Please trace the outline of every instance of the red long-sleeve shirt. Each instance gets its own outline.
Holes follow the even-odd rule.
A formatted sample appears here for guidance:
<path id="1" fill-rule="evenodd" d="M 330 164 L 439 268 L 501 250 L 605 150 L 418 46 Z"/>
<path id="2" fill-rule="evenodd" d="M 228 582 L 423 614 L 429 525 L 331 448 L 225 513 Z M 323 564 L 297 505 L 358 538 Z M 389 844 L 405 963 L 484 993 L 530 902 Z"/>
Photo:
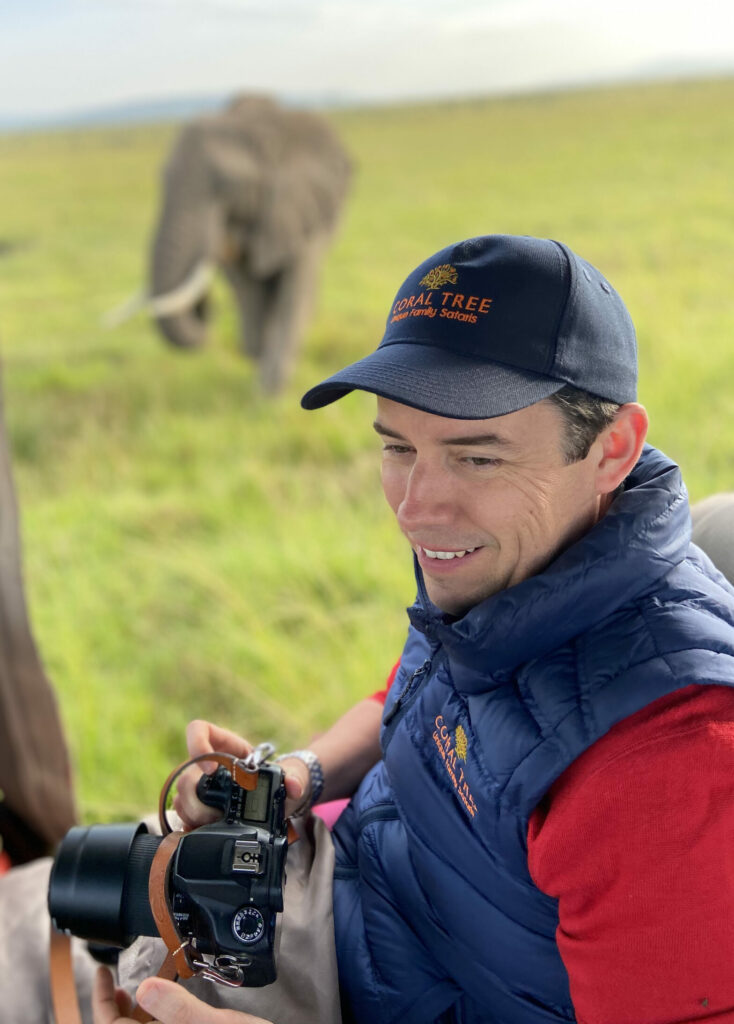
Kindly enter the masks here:
<path id="1" fill-rule="evenodd" d="M 528 860 L 531 876 L 541 890 L 559 901 L 558 947 L 568 973 L 578 1024 L 688 1024 L 695 1021 L 734 1022 L 734 689 L 718 686 L 691 686 L 657 701 L 618 724 L 594 744 L 561 775 L 531 817 L 528 832 Z M 386 690 L 373 696 L 384 701 Z"/>

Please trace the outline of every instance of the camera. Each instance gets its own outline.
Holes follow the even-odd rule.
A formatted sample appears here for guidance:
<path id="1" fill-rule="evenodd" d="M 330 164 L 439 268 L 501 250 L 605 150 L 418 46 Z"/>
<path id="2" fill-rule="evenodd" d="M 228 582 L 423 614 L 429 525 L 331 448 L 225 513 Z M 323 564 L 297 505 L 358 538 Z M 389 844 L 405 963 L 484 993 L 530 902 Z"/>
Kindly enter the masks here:
<path id="1" fill-rule="evenodd" d="M 285 789 L 282 769 L 278 765 L 258 762 L 251 790 L 238 784 L 222 763 L 212 775 L 203 775 L 196 786 L 199 800 L 223 813 L 221 819 L 179 836 L 166 873 L 162 897 L 194 972 L 232 986 L 263 986 L 275 981 L 276 916 L 282 911 L 288 832 L 284 815 Z M 51 872 L 48 897 L 49 911 L 56 929 L 99 944 L 126 948 L 139 935 L 156 936 L 160 933 L 150 886 L 153 861 L 166 837 L 150 834 L 144 824 L 114 824 L 72 828 L 60 843 Z M 162 808 L 173 779 L 185 766 L 172 775 L 161 799 Z"/>

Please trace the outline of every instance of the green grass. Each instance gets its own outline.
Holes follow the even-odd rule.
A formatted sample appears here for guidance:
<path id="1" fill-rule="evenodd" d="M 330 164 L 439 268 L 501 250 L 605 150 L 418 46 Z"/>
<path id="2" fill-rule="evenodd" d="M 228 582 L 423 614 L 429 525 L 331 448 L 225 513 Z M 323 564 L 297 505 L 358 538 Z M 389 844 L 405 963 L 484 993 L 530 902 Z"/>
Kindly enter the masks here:
<path id="1" fill-rule="evenodd" d="M 170 351 L 142 317 L 110 332 L 99 327 L 100 316 L 141 284 L 156 207 L 159 171 L 174 129 L 158 127 L 0 137 L 1 241 L 17 244 L 0 262 L 0 333 L 6 410 L 22 516 L 26 580 L 35 634 L 62 705 L 85 820 L 121 818 L 151 807 L 169 768 L 183 756 L 183 725 L 193 716 L 209 717 L 257 739 L 272 737 L 283 746 L 302 742 L 381 681 L 400 649 L 406 625 L 403 609 L 412 599 L 412 567 L 379 493 L 371 399 L 359 394 L 318 413 L 303 413 L 297 403 L 303 389 L 375 346 L 397 284 L 418 261 L 450 241 L 491 230 L 559 237 L 602 268 L 625 297 L 639 329 L 642 397 L 652 415 L 651 439 L 682 464 L 693 498 L 734 486 L 732 411 L 734 293 L 731 289 L 734 139 L 728 128 L 734 97 L 734 79 L 343 112 L 331 115 L 356 161 L 354 188 L 342 229 L 325 267 L 320 301 L 294 382 L 276 403 L 257 397 L 252 368 L 237 354 L 235 317 L 223 285 L 216 289 L 218 314 L 208 349 L 198 355 Z"/>

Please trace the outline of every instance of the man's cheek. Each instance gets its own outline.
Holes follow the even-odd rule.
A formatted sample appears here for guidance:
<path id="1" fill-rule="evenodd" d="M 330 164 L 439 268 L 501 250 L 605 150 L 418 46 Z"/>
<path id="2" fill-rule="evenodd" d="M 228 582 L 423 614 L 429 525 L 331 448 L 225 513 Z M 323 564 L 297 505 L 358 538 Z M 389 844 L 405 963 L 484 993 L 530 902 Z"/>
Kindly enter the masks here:
<path id="1" fill-rule="evenodd" d="M 381 472 L 381 480 L 383 492 L 386 500 L 391 508 L 396 514 L 405 494 L 405 482 L 404 475 L 395 468 L 383 465 Z"/>

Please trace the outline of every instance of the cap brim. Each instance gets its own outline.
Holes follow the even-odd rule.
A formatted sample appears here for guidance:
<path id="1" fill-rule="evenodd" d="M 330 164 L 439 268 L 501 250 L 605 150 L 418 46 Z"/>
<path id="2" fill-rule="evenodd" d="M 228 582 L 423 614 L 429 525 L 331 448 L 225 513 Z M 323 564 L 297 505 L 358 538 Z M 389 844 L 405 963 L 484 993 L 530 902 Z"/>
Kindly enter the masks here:
<path id="1" fill-rule="evenodd" d="M 309 410 L 320 408 L 333 402 L 357 388 L 433 414 L 460 419 L 484 419 L 507 414 L 533 404 L 553 394 L 564 386 L 564 382 L 538 374 L 451 353 L 439 348 L 425 345 L 393 343 L 380 348 L 364 358 L 350 365 L 309 390 L 301 400 L 302 407 Z"/>

